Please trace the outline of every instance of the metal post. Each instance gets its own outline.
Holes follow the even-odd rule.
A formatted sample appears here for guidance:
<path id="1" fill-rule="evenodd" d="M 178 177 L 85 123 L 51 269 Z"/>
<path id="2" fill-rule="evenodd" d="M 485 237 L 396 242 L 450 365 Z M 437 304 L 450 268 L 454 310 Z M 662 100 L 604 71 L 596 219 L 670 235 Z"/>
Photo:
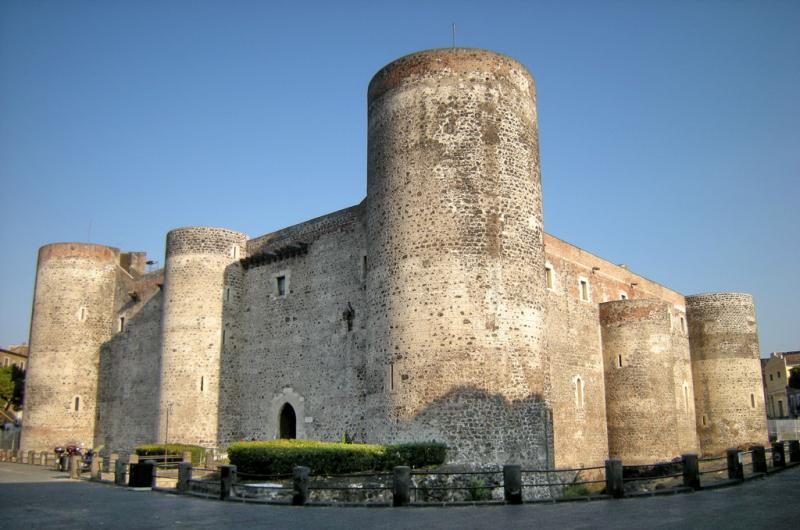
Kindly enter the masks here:
<path id="1" fill-rule="evenodd" d="M 792 463 L 800 463 L 800 441 L 796 440 L 788 441 L 789 449 L 789 461 Z"/>
<path id="2" fill-rule="evenodd" d="M 192 462 L 182 462 L 178 464 L 178 480 L 176 488 L 179 494 L 185 494 L 189 492 L 189 482 L 192 476 Z"/>
<path id="3" fill-rule="evenodd" d="M 393 468 L 393 506 L 407 506 L 410 502 L 411 472 L 411 468 L 407 466 L 397 466 Z"/>
<path id="4" fill-rule="evenodd" d="M 728 475 L 729 479 L 738 480 L 743 480 L 744 476 L 741 458 L 741 453 L 736 449 L 726 449 Z"/>
<path id="5" fill-rule="evenodd" d="M 782 468 L 786 466 L 785 452 L 785 448 L 783 442 L 772 442 L 772 448 L 773 466 L 776 468 Z"/>
<path id="6" fill-rule="evenodd" d="M 308 499 L 308 488 L 310 468 L 303 466 L 295 466 L 293 469 L 293 492 L 292 505 L 304 505 Z"/>
<path id="7" fill-rule="evenodd" d="M 623 468 L 621 460 L 611 459 L 613 460 L 606 460 L 605 466 L 606 476 L 606 493 L 615 498 L 622 498 L 624 495 Z"/>
<path id="8" fill-rule="evenodd" d="M 232 486 L 236 479 L 237 469 L 235 465 L 223 465 L 219 467 L 220 475 L 220 499 L 225 500 L 230 497 Z"/>
<path id="9" fill-rule="evenodd" d="M 698 455 L 691 453 L 682 455 L 683 475 L 683 486 L 690 487 L 695 490 L 700 490 L 700 477 Z"/>
<path id="10" fill-rule="evenodd" d="M 767 473 L 767 467 L 766 454 L 765 449 L 763 445 L 757 445 L 752 448 L 753 452 L 752 456 L 753 462 L 753 469 L 754 473 Z"/>
<path id="11" fill-rule="evenodd" d="M 520 465 L 503 465 L 503 475 L 504 497 L 506 502 L 510 504 L 522 504 L 522 490 L 521 467 Z"/>

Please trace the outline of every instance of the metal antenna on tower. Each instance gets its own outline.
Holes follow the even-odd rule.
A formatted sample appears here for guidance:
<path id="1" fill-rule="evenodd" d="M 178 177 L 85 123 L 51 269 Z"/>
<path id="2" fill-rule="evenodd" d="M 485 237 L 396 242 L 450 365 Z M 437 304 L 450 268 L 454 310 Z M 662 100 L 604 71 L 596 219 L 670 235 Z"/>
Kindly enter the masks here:
<path id="1" fill-rule="evenodd" d="M 454 22 L 452 24 L 452 48 L 455 48 L 456 27 L 456 26 Z"/>

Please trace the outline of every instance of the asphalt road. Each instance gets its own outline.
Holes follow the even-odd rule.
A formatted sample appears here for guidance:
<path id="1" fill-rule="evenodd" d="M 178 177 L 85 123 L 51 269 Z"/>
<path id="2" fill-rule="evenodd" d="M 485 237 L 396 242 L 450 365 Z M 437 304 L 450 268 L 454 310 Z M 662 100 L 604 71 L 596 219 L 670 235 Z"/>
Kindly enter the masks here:
<path id="1" fill-rule="evenodd" d="M 723 489 L 668 496 L 570 503 L 511 506 L 485 506 L 426 508 L 343 508 L 297 507 L 244 504 L 173 495 L 148 491 L 134 491 L 111 485 L 69 480 L 62 474 L 38 467 L 0 462 L 0 529 L 73 528 L 116 528 L 323 528 L 327 529 L 480 528 L 516 529 L 521 528 L 575 528 L 598 529 L 644 528 L 789 529 L 800 528 L 800 466 L 766 478 Z"/>

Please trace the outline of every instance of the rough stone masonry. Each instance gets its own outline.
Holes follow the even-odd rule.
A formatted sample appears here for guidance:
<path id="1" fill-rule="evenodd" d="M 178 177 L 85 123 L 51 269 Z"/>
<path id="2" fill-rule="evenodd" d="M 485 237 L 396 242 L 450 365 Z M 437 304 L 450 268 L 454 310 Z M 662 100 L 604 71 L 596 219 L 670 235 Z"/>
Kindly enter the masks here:
<path id="1" fill-rule="evenodd" d="M 165 269 L 144 273 L 144 255 L 84 243 L 55 243 L 40 249 L 32 321 L 23 450 L 49 450 L 56 445 L 80 443 L 126 452 L 141 443 L 173 441 L 219 447 L 236 440 L 287 437 L 375 442 L 440 440 L 449 444 L 451 461 L 465 463 L 523 463 L 553 467 L 598 465 L 611 456 L 634 464 L 669 459 L 689 451 L 719 452 L 727 447 L 767 441 L 752 297 L 724 292 L 687 297 L 543 232 L 535 82 L 524 66 L 509 57 L 488 51 L 456 48 L 424 51 L 401 58 L 380 70 L 369 84 L 367 197 L 355 206 L 256 238 L 223 228 L 187 227 L 168 232 Z"/>

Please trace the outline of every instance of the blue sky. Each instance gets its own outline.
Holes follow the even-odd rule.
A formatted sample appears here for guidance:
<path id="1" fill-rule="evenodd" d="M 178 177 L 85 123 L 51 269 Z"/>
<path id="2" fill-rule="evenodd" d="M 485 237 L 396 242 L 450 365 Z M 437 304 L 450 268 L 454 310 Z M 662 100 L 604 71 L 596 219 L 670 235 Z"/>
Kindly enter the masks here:
<path id="1" fill-rule="evenodd" d="M 721 290 L 751 292 L 756 298 L 762 352 L 800 349 L 800 216 L 800 1 L 649 1 L 471 2 L 64 1 L 6 0 L 0 3 L 0 181 L 4 217 L 0 229 L 0 345 L 27 341 L 37 248 L 52 241 L 90 241 L 143 252 L 162 263 L 165 233 L 184 225 L 225 226 L 255 236 L 360 202 L 366 193 L 366 87 L 372 75 L 387 62 L 412 51 L 451 45 L 451 22 L 456 22 L 458 46 L 487 48 L 513 56 L 528 67 L 537 81 L 546 231 L 686 294 Z"/>

